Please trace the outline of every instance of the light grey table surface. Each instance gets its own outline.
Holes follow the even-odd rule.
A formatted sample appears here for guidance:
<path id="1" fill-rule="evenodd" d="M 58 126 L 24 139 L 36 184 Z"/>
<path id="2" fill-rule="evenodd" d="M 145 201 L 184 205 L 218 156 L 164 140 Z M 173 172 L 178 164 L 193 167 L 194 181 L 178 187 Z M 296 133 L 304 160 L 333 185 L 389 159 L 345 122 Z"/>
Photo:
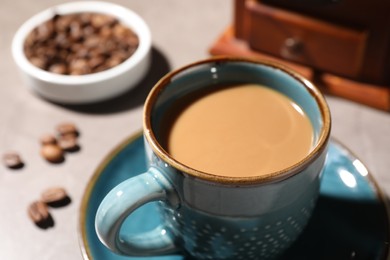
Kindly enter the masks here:
<path id="1" fill-rule="evenodd" d="M 0 50 L 0 73 L 2 81 L 0 88 L 0 153 L 12 149 L 20 152 L 26 164 L 24 168 L 17 171 L 8 169 L 0 164 L 0 258 L 9 260 L 18 259 L 82 259 L 78 238 L 78 224 L 81 199 L 88 181 L 96 168 L 112 148 L 129 136 L 141 130 L 142 106 L 148 91 L 155 82 L 168 71 L 199 59 L 209 57 L 208 50 L 212 43 L 232 21 L 233 2 L 224 0 L 205 0 L 189 1 L 171 0 L 157 1 L 115 0 L 115 2 L 131 8 L 143 17 L 150 27 L 153 38 L 153 64 L 147 78 L 135 89 L 115 100 L 91 106 L 79 106 L 75 107 L 63 106 L 46 101 L 32 93 L 23 85 L 10 51 L 12 38 L 18 27 L 32 15 L 53 5 L 64 2 L 59 0 L 1 0 L 0 5 L 0 23 L 1 27 Z M 348 147 L 363 161 L 386 194 L 390 194 L 390 114 L 334 97 L 327 97 L 333 116 L 333 135 Z M 80 139 L 81 151 L 67 155 L 64 163 L 56 165 L 49 164 L 40 157 L 39 137 L 44 133 L 53 132 L 56 124 L 63 121 L 72 121 L 79 127 L 81 134 Z M 36 227 L 27 216 L 27 206 L 34 200 L 38 199 L 42 190 L 55 185 L 61 185 L 67 189 L 72 200 L 71 204 L 65 207 L 56 209 L 51 212 L 55 223 L 54 227 L 45 230 Z"/>

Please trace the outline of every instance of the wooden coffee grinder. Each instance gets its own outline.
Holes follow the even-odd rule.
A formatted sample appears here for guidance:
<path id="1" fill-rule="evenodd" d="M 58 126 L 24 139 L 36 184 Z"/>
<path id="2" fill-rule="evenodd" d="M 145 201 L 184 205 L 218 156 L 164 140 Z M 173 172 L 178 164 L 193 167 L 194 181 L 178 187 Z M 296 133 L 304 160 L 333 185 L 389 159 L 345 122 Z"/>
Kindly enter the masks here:
<path id="1" fill-rule="evenodd" d="M 211 47 L 210 53 L 214 55 L 237 55 L 255 58 L 264 58 L 278 61 L 296 70 L 317 84 L 326 93 L 335 95 L 383 110 L 390 111 L 390 1 L 385 0 L 241 0 L 234 0 L 234 22 Z"/>

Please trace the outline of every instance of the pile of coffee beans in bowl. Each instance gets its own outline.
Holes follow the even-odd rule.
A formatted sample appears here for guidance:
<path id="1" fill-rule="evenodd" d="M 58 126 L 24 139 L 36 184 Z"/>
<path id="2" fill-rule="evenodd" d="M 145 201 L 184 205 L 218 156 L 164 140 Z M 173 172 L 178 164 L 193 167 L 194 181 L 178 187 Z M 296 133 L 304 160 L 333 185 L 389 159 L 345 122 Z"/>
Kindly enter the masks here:
<path id="1" fill-rule="evenodd" d="M 43 23 L 30 32 L 25 41 L 24 46 L 24 51 L 27 58 L 31 63 L 40 68 L 47 71 L 59 74 L 68 75 L 82 75 L 94 73 L 109 69 L 121 63 L 133 55 L 139 44 L 138 36 L 128 27 L 124 25 L 117 19 L 108 15 L 96 13 L 76 13 L 74 14 L 62 15 L 56 14 L 49 20 Z"/>

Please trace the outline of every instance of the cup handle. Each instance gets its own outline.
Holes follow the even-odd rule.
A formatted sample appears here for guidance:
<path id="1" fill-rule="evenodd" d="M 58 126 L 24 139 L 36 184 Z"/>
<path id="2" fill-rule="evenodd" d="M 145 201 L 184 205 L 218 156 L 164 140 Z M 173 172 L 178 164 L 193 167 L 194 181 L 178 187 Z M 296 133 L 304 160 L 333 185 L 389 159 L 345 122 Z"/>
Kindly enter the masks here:
<path id="1" fill-rule="evenodd" d="M 152 167 L 147 172 L 124 181 L 112 189 L 106 196 L 101 203 L 98 209 L 95 220 L 95 228 L 100 241 L 107 247 L 118 254 L 134 256 L 159 255 L 173 253 L 178 251 L 173 237 L 166 231 L 166 227 L 161 224 L 153 230 L 142 234 L 131 235 L 125 234 L 121 236 L 119 232 L 124 221 L 132 212 L 146 203 L 154 201 L 164 201 L 175 207 L 179 205 L 179 199 L 175 190 L 172 185 L 162 173 L 159 169 Z"/>

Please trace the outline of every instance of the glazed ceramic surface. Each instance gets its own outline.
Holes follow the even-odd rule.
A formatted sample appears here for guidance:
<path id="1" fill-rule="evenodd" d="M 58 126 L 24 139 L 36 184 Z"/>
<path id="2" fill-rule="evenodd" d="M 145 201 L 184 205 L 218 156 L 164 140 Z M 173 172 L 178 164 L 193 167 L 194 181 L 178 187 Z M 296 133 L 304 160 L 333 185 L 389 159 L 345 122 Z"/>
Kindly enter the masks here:
<path id="1" fill-rule="evenodd" d="M 101 204 L 96 215 L 96 225 L 97 233 L 102 243 L 115 252 L 131 256 L 150 256 L 184 251 L 197 259 L 258 259 L 259 256 L 265 259 L 270 259 L 282 253 L 301 233 L 311 215 L 319 193 L 320 177 L 323 169 L 330 130 L 330 113 L 324 98 L 317 88 L 303 77 L 276 63 L 229 57 L 215 57 L 187 65 L 164 76 L 153 88 L 150 92 L 144 106 L 144 133 L 148 169 L 145 173 L 128 179 L 111 190 Z M 249 83 L 261 85 L 279 92 L 293 100 L 308 116 L 313 127 L 312 149 L 305 156 L 288 167 L 261 175 L 228 177 L 200 171 L 183 164 L 170 156 L 161 146 L 159 136 L 165 125 L 164 116 L 169 108 L 181 97 L 230 83 Z M 126 217 L 140 207 L 152 201 L 159 201 L 164 221 L 155 230 L 136 236 L 121 231 L 121 225 Z"/>
<path id="2" fill-rule="evenodd" d="M 300 237 L 292 245 L 281 259 L 368 259 L 372 260 L 388 258 L 389 230 L 388 213 L 380 191 L 362 162 L 353 155 L 339 143 L 333 140 L 331 141 L 328 153 L 328 158 L 322 178 L 319 198 L 312 217 Z M 189 257 L 178 255 L 172 255 L 149 257 L 125 257 L 114 254 L 103 245 L 98 239 L 95 231 L 94 222 L 96 211 L 105 194 L 118 184 L 130 176 L 135 176 L 146 170 L 144 143 L 142 136 L 138 135 L 130 138 L 111 153 L 99 167 L 93 176 L 85 192 L 81 209 L 80 222 L 80 241 L 84 259 L 103 259 L 107 260 L 126 259 L 161 259 L 172 260 L 185 259 Z M 160 225 L 162 220 L 157 203 L 153 202 L 138 210 L 125 221 L 123 229 L 127 234 L 139 234 L 146 231 L 151 230 Z M 265 244 L 258 241 L 250 246 L 260 248 Z M 202 236 L 203 230 L 199 230 L 198 236 Z M 227 245 L 226 251 L 234 245 Z M 270 234 L 267 239 L 273 241 Z M 203 232 L 208 232 L 207 226 Z M 246 254 L 251 251 L 249 247 Z"/>
<path id="3" fill-rule="evenodd" d="M 113 3 L 100 1 L 78 1 L 74 2 L 68 2 L 51 7 L 35 15 L 29 19 L 19 28 L 14 37 L 12 44 L 12 53 L 15 61 L 27 86 L 40 95 L 52 101 L 67 104 L 79 104 L 97 102 L 117 96 L 136 86 L 148 71 L 151 61 L 150 53 L 152 42 L 151 34 L 148 26 L 140 16 L 131 10 Z M 139 39 L 139 46 L 133 55 L 128 59 L 122 63 L 108 70 L 96 73 L 78 76 L 61 75 L 42 70 L 30 63 L 24 53 L 24 43 L 27 36 L 35 27 L 52 18 L 54 14 L 68 15 L 81 12 L 86 12 L 99 13 L 112 16 L 116 18 L 122 23 L 132 29 L 137 35 Z"/>

